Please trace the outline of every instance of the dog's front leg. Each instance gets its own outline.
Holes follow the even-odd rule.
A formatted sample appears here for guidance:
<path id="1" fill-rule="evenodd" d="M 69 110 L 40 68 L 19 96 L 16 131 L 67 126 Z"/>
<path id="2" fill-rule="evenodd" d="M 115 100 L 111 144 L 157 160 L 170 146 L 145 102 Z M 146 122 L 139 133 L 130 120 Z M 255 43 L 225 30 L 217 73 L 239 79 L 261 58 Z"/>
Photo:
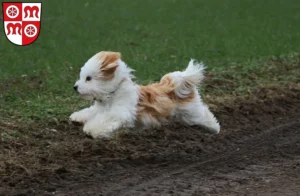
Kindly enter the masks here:
<path id="1" fill-rule="evenodd" d="M 103 115 L 97 115 L 92 119 L 86 122 L 83 128 L 83 131 L 94 138 L 109 138 L 111 137 L 113 132 L 117 130 L 122 127 L 122 122 L 117 120 L 105 118 Z"/>
<path id="2" fill-rule="evenodd" d="M 96 114 L 97 110 L 95 105 L 93 105 L 88 108 L 83 109 L 79 111 L 73 113 L 69 118 L 71 121 L 77 122 L 84 123 L 90 119 Z"/>
<path id="3" fill-rule="evenodd" d="M 86 122 L 86 123 L 83 128 L 84 132 L 90 135 L 94 138 L 108 138 L 112 136 L 113 132 L 118 130 L 123 127 L 132 127 L 134 124 L 134 115 L 132 115 L 135 111 L 135 110 L 130 112 L 127 108 L 117 107 L 119 108 L 112 108 L 112 110 L 108 112 L 102 113 L 97 113 L 97 115 L 92 119 Z"/>

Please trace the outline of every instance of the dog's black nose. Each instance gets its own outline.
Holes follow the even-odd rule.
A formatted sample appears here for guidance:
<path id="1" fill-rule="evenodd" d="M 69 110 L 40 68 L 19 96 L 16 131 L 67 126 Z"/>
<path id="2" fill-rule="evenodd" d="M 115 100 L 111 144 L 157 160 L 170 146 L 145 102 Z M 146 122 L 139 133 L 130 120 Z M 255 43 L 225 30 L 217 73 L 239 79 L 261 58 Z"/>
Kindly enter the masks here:
<path id="1" fill-rule="evenodd" d="M 76 85 L 73 87 L 76 92 L 78 90 L 78 86 Z"/>

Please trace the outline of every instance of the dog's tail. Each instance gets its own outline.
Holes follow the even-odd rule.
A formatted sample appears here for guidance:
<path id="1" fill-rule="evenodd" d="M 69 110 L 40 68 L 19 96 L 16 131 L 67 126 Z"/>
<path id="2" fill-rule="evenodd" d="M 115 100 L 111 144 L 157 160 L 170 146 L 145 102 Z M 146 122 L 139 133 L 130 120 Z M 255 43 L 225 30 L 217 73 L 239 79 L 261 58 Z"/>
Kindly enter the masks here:
<path id="1" fill-rule="evenodd" d="M 184 99 L 189 97 L 189 95 L 196 93 L 197 86 L 201 83 L 204 78 L 204 71 L 205 67 L 203 63 L 197 63 L 192 59 L 189 63 L 187 68 L 183 71 L 174 72 L 170 74 L 172 83 L 175 86 L 173 90 L 177 97 L 183 101 Z M 205 105 L 200 99 L 195 102 L 192 101 L 192 104 L 187 104 L 185 110 L 186 108 L 189 112 L 191 114 L 186 116 L 188 117 L 184 117 L 186 122 L 190 125 L 199 125 L 203 127 L 211 132 L 216 134 L 220 132 L 220 126 L 217 120 L 213 114 L 209 109 L 207 105 Z M 188 98 L 187 101 L 191 101 Z"/>
<path id="2" fill-rule="evenodd" d="M 205 67 L 203 63 L 198 63 L 196 62 L 192 59 L 189 63 L 187 68 L 183 71 L 179 72 L 179 71 L 171 73 L 171 77 L 173 81 L 174 85 L 175 83 L 174 91 L 177 97 L 181 98 L 185 98 L 194 91 L 195 88 L 201 83 L 204 78 L 204 71 Z"/>

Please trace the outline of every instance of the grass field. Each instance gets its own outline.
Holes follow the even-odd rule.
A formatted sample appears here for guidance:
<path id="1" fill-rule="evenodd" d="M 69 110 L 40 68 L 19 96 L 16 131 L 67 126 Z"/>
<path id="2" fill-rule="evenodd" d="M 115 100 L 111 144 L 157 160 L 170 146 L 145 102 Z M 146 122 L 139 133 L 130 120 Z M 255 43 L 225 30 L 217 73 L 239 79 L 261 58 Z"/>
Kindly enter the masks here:
<path id="1" fill-rule="evenodd" d="M 300 57 L 298 53 L 300 49 L 300 2 L 296 0 L 227 0 L 223 1 L 215 0 L 208 1 L 200 0 L 165 0 L 161 1 L 155 0 L 118 0 L 88 0 L 82 1 L 76 0 L 52 1 L 43 1 L 42 26 L 40 36 L 34 44 L 24 47 L 18 47 L 10 43 L 5 37 L 2 25 L 0 30 L 0 121 L 6 122 L 23 123 L 55 121 L 67 118 L 71 112 L 87 104 L 74 93 L 72 87 L 78 76 L 80 68 L 89 57 L 101 50 L 107 50 L 120 51 L 123 55 L 123 59 L 136 70 L 137 81 L 142 83 L 157 80 L 166 72 L 182 69 L 186 66 L 190 58 L 194 58 L 205 63 L 210 74 L 210 87 L 205 85 L 202 90 L 209 95 L 218 95 L 248 92 L 259 86 L 271 84 L 278 84 L 290 82 L 299 82 L 300 73 L 299 68 Z"/>

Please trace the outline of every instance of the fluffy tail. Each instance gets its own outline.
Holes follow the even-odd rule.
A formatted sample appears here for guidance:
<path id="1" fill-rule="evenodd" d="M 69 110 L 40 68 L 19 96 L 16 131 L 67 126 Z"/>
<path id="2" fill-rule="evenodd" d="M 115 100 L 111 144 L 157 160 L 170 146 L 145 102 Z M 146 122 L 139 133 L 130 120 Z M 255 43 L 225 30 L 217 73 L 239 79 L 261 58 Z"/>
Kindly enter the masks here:
<path id="1" fill-rule="evenodd" d="M 202 81 L 204 79 L 204 75 L 203 75 L 205 67 L 204 64 L 200 63 L 194 62 L 193 58 L 189 63 L 187 68 L 184 71 L 180 72 L 174 72 L 171 74 L 172 80 L 173 80 L 175 84 L 174 91 L 176 95 L 180 98 L 184 98 L 188 96 Z"/>
<path id="2" fill-rule="evenodd" d="M 171 73 L 172 83 L 175 84 L 174 93 L 175 91 L 176 96 L 183 99 L 189 96 L 192 92 L 196 90 L 197 85 L 201 83 L 204 78 L 204 70 L 205 68 L 203 64 L 195 62 L 192 59 L 189 63 L 187 68 L 183 71 L 179 71 Z M 202 102 L 200 96 L 199 98 L 190 102 L 180 109 L 185 111 L 183 113 L 182 119 L 190 125 L 199 125 L 203 127 L 213 133 L 220 133 L 220 126 L 217 120 L 213 114 L 209 109 L 207 105 Z"/>

